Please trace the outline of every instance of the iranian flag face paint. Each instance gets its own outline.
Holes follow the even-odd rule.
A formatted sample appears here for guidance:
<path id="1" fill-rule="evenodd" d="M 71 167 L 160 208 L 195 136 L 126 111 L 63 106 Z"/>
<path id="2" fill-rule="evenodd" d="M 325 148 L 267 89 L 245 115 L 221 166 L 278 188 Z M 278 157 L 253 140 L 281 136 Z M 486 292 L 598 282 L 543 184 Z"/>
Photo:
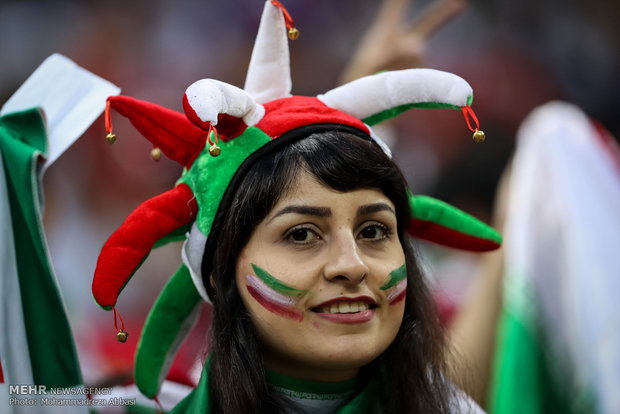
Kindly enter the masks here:
<path id="1" fill-rule="evenodd" d="M 389 274 L 389 278 L 386 283 L 381 286 L 379 290 L 390 291 L 387 296 L 388 304 L 393 305 L 405 299 L 406 295 L 407 279 L 407 274 L 406 267 L 407 266 L 403 265 L 396 269 Z"/>
<path id="2" fill-rule="evenodd" d="M 299 321 L 303 321 L 303 314 L 296 306 L 299 297 L 308 291 L 295 288 L 287 285 L 271 275 L 265 270 L 254 264 L 251 265 L 256 275 L 247 275 L 247 289 L 250 295 L 260 304 L 266 309 L 281 316 Z"/>

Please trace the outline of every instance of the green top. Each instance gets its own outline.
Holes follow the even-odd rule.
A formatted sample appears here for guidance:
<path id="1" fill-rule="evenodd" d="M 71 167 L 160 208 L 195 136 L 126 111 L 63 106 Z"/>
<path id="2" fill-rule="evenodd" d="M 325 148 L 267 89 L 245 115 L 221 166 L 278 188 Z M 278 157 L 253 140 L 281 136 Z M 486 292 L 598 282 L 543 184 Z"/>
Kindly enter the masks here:
<path id="1" fill-rule="evenodd" d="M 271 371 L 267 371 L 266 378 L 275 391 L 289 399 L 296 408 L 301 408 L 303 412 L 314 413 L 355 414 L 372 414 L 381 412 L 376 395 L 375 388 L 372 383 L 354 396 L 356 379 L 339 382 L 323 382 L 309 381 L 290 377 Z M 169 413 L 173 414 L 211 413 L 208 395 L 208 372 L 206 363 L 200 381 L 197 387 Z"/>

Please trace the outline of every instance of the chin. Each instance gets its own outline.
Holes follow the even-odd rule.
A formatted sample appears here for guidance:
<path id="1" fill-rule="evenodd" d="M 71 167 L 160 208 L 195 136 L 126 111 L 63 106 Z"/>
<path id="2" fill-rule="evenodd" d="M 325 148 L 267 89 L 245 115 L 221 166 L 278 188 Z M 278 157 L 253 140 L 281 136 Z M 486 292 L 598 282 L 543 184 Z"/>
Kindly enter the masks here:
<path id="1" fill-rule="evenodd" d="M 367 346 L 352 344 L 344 347 L 340 346 L 333 346 L 321 348 L 319 352 L 314 353 L 311 360 L 309 355 L 305 356 L 306 364 L 313 364 L 318 368 L 325 369 L 330 371 L 337 370 L 356 370 L 370 363 L 381 355 L 389 345 L 389 343 L 378 346 Z"/>
<path id="2" fill-rule="evenodd" d="M 352 356 L 350 352 L 348 355 L 341 355 L 333 359 L 329 358 L 325 359 L 322 364 L 324 369 L 335 370 L 357 370 L 373 361 L 382 354 L 381 353 L 377 354 L 377 353 L 361 355 L 353 355 Z"/>

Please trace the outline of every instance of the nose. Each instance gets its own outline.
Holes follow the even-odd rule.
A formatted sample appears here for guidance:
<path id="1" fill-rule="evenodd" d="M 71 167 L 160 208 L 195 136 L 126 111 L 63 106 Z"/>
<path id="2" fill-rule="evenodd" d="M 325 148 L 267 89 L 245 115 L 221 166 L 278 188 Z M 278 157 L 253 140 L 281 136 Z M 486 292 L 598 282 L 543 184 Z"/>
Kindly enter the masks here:
<path id="1" fill-rule="evenodd" d="M 336 237 L 329 249 L 328 261 L 324 267 L 324 277 L 329 281 L 342 281 L 351 284 L 358 284 L 364 280 L 368 274 L 369 270 L 353 234 L 341 234 Z"/>

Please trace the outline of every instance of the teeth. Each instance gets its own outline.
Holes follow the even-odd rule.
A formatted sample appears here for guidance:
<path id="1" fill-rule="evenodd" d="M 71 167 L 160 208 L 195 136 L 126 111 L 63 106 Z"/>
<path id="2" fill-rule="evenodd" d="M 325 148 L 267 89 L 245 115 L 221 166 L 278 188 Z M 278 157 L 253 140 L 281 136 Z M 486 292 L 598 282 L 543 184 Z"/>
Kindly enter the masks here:
<path id="1" fill-rule="evenodd" d="M 322 313 L 355 313 L 367 310 L 369 309 L 369 304 L 362 302 L 339 302 L 320 308 L 318 311 Z"/>

